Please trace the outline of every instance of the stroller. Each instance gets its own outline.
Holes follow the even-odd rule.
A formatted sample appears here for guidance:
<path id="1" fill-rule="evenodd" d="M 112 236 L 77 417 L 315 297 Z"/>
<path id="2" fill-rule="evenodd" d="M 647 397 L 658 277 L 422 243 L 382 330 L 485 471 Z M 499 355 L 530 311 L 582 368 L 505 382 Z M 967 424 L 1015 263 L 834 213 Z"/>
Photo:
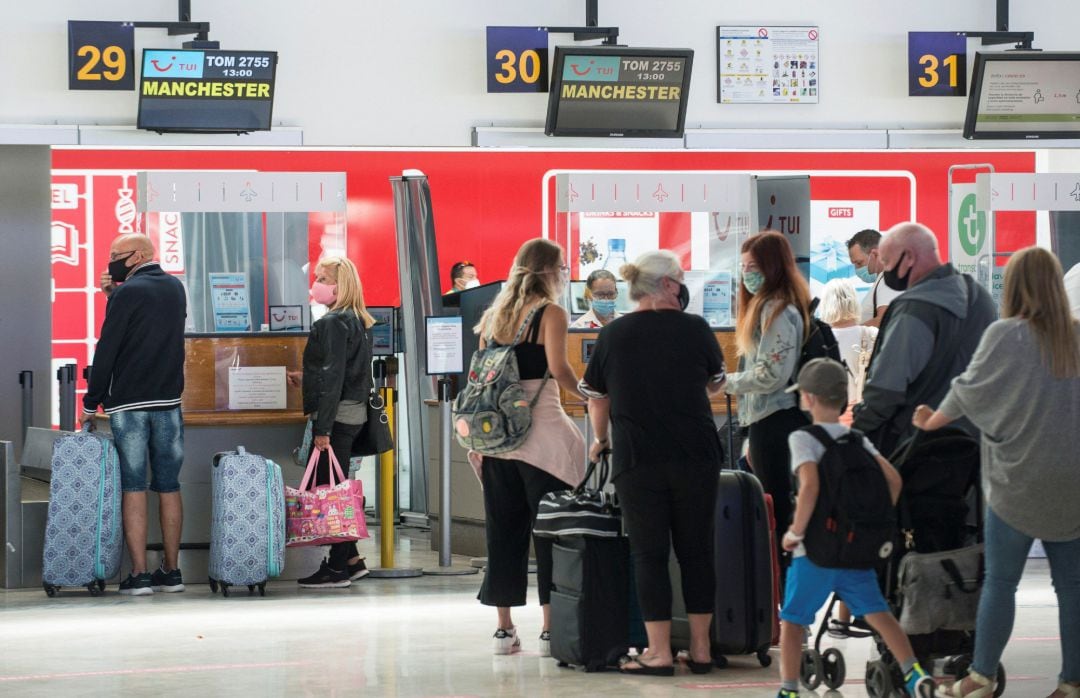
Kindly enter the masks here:
<path id="1" fill-rule="evenodd" d="M 893 554 L 878 573 L 885 596 L 903 626 L 907 618 L 900 575 L 903 560 L 909 553 L 928 554 L 962 551 L 982 540 L 982 505 L 979 487 L 980 457 L 978 440 L 958 427 L 946 427 L 933 432 L 918 432 L 898 447 L 891 460 L 904 480 L 898 506 L 898 532 Z M 832 612 L 839 598 L 832 596 L 812 647 L 803 651 L 800 680 L 811 690 L 822 684 L 834 690 L 845 682 L 845 662 L 838 648 L 820 649 L 825 634 L 850 638 L 873 638 L 881 658 L 868 662 L 864 679 L 870 698 L 887 698 L 904 685 L 901 668 L 881 639 L 860 618 L 848 623 L 832 620 Z M 954 604 L 961 618 L 951 617 L 943 628 L 936 624 L 916 634 L 906 627 L 916 658 L 925 669 L 937 676 L 963 677 L 967 672 L 974 649 L 975 610 L 982 579 L 982 555 L 976 554 L 978 571 L 969 569 L 966 583 L 958 573 L 952 576 L 958 586 L 945 592 L 969 596 L 963 604 Z M 996 696 L 1003 694 L 1006 679 L 1003 665 L 998 671 Z M 940 595 L 939 587 L 924 589 L 923 594 Z"/>

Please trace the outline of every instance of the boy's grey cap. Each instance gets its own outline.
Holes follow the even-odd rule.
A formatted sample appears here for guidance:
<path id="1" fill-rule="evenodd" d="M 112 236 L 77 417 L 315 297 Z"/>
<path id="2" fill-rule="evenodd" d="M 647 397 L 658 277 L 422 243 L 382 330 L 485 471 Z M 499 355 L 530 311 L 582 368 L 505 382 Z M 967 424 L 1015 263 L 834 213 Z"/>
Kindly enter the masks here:
<path id="1" fill-rule="evenodd" d="M 800 391 L 824 398 L 831 401 L 841 401 L 846 404 L 848 397 L 848 374 L 843 364 L 828 358 L 817 358 L 806 363 L 799 372 L 796 383 L 788 388 L 786 392 Z"/>

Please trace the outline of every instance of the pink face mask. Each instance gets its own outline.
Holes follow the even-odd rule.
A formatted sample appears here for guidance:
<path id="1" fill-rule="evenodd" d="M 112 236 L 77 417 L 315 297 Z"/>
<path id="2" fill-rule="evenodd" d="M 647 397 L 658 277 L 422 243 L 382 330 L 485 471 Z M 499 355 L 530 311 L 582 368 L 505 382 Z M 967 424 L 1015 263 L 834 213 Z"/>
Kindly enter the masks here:
<path id="1" fill-rule="evenodd" d="M 330 307 L 336 302 L 336 285 L 330 285 L 319 282 L 314 282 L 310 291 L 311 298 L 317 303 Z"/>

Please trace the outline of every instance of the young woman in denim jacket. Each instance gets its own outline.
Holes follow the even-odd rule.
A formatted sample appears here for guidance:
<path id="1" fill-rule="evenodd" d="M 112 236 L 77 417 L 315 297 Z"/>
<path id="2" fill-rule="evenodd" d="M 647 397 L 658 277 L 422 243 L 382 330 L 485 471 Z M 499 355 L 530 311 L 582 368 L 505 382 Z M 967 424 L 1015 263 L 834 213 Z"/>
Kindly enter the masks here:
<path id="1" fill-rule="evenodd" d="M 752 469 L 773 501 L 777 530 L 784 530 L 790 522 L 792 513 L 791 467 L 787 435 L 810 422 L 799 408 L 797 394 L 784 392 L 791 383 L 809 324 L 809 291 L 807 283 L 798 270 L 790 245 L 781 233 L 764 232 L 748 239 L 741 248 L 742 283 L 739 290 L 736 341 L 739 357 L 738 372 L 729 373 L 725 392 L 737 395 L 739 423 L 749 428 L 749 459 Z"/>

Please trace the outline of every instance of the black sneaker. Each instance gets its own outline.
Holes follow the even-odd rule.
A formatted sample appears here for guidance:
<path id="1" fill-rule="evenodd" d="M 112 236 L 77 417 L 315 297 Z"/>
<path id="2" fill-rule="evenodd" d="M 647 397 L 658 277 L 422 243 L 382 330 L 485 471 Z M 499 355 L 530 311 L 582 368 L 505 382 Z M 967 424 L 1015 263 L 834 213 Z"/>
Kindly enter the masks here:
<path id="1" fill-rule="evenodd" d="M 183 592 L 185 589 L 180 570 L 165 571 L 162 566 L 153 572 L 151 576 L 152 584 L 152 590 L 155 592 L 164 592 L 168 593 Z"/>
<path id="2" fill-rule="evenodd" d="M 351 585 L 351 580 L 347 571 L 339 571 L 331 569 L 325 560 L 321 564 L 319 570 L 313 575 L 298 580 L 299 586 L 303 588 L 343 588 Z"/>
<path id="3" fill-rule="evenodd" d="M 357 563 L 348 565 L 347 570 L 349 577 L 349 579 L 353 581 L 358 580 L 368 575 L 369 571 L 366 566 L 364 558 L 360 558 Z"/>
<path id="4" fill-rule="evenodd" d="M 154 593 L 152 582 L 151 573 L 145 572 L 137 575 L 131 574 L 119 584 L 119 593 L 123 595 L 130 595 L 134 596 L 143 595 L 149 595 Z"/>

